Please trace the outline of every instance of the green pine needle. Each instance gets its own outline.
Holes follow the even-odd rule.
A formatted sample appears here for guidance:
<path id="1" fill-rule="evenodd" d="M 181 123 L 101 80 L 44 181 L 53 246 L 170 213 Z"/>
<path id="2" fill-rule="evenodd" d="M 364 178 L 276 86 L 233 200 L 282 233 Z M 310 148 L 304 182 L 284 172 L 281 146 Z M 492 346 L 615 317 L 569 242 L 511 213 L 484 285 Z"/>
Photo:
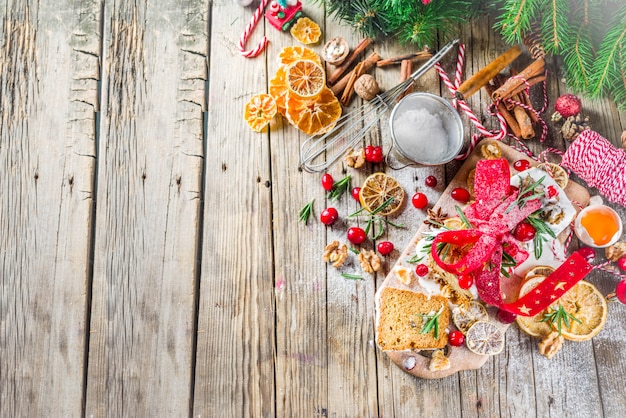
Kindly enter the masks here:
<path id="1" fill-rule="evenodd" d="M 299 222 L 303 222 L 307 224 L 309 219 L 313 212 L 313 207 L 314 199 L 313 199 L 298 211 L 299 221 Z"/>

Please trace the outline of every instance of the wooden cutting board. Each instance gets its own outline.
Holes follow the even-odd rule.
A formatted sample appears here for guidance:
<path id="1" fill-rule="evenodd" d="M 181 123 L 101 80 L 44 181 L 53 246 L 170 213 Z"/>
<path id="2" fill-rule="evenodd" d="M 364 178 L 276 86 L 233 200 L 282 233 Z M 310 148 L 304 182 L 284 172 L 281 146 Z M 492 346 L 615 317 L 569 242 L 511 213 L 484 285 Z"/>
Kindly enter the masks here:
<path id="1" fill-rule="evenodd" d="M 480 368 L 491 356 L 475 354 L 464 346 L 454 347 L 447 345 L 447 355 L 451 364 L 450 369 L 432 372 L 429 368 L 430 359 L 426 352 L 421 353 L 413 350 L 396 351 L 388 350 L 384 351 L 396 365 L 408 373 L 418 377 L 432 379 L 445 377 L 460 371 Z M 467 178 L 471 170 L 475 168 L 477 161 L 483 158 L 480 150 L 482 146 L 487 145 L 490 141 L 484 140 L 470 155 L 445 190 L 433 209 L 440 209 L 451 216 L 455 216 L 455 207 L 460 204 L 449 196 L 453 189 L 459 187 L 467 188 Z M 429 227 L 424 224 L 403 251 L 397 262 L 383 282 L 376 294 L 376 307 L 378 316 L 380 292 L 386 287 L 392 287 L 420 291 L 419 286 L 414 279 L 409 287 L 399 281 L 395 273 L 396 267 L 403 266 L 413 270 L 415 265 L 405 262 L 414 255 L 416 245 L 422 238 L 422 233 Z M 582 186 L 570 180 L 564 190 L 569 199 L 584 207 L 588 205 L 590 197 L 588 191 Z M 516 172 L 512 167 L 513 162 L 522 159 L 527 159 L 532 167 L 538 165 L 537 161 L 532 160 L 522 153 L 498 141 L 492 141 L 502 150 L 502 157 L 508 159 L 512 174 Z M 519 279 L 515 280 L 508 280 L 509 287 L 502 290 L 507 294 L 516 294 L 520 283 Z M 488 306 L 488 312 L 492 321 L 500 326 L 504 333 L 509 325 L 499 322 L 495 317 L 497 309 Z M 567 237 L 569 227 L 559 237 L 563 243 Z M 449 329 L 453 329 L 452 323 Z"/>

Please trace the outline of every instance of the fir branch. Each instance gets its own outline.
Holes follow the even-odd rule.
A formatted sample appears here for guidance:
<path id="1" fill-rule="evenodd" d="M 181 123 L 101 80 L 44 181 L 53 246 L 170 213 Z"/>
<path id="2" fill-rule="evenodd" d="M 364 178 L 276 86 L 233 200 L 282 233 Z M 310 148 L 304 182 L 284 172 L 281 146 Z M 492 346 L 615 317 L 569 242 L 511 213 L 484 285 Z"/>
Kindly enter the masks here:
<path id="1" fill-rule="evenodd" d="M 600 45 L 597 58 L 592 69 L 591 89 L 590 94 L 595 98 L 599 97 L 611 87 L 617 84 L 611 79 L 621 79 L 621 71 L 620 66 L 615 64 L 619 54 L 620 48 L 623 49 L 626 44 L 626 4 L 624 4 L 617 14 L 616 14 L 604 39 Z"/>
<path id="2" fill-rule="evenodd" d="M 328 192 L 326 197 L 331 200 L 334 201 L 338 200 L 350 187 L 351 175 L 348 175 L 333 184 L 332 189 Z"/>
<path id="3" fill-rule="evenodd" d="M 564 50 L 563 45 L 566 39 L 571 36 L 570 24 L 568 21 L 568 2 L 561 0 L 543 0 L 546 2 L 541 6 L 544 11 L 541 21 L 541 33 L 546 52 L 553 54 L 557 54 Z"/>
<path id="4" fill-rule="evenodd" d="M 578 7 L 573 13 L 571 21 L 580 22 L 574 36 L 569 37 L 564 40 L 563 51 L 563 58 L 566 74 L 566 82 L 569 88 L 577 92 L 584 92 L 590 87 L 590 71 L 595 60 L 595 48 L 593 44 L 592 29 L 590 22 L 592 15 L 589 9 L 587 0 L 584 0 L 582 7 Z M 596 17 L 594 12 L 592 17 Z"/>
<path id="5" fill-rule="evenodd" d="M 505 41 L 510 44 L 521 43 L 523 36 L 531 29 L 531 23 L 534 19 L 536 14 L 536 10 L 538 6 L 539 0 L 505 0 L 502 8 L 503 12 L 498 22 L 496 23 L 495 28 L 500 30 Z"/>

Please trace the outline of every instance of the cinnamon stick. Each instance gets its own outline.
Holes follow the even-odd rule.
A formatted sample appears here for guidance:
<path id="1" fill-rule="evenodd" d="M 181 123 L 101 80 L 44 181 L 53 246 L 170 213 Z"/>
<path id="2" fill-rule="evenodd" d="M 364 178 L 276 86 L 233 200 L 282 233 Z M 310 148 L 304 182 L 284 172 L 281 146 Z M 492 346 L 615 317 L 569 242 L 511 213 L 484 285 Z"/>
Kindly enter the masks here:
<path id="1" fill-rule="evenodd" d="M 516 59 L 521 53 L 520 47 L 514 46 L 499 56 L 494 60 L 471 77 L 462 83 L 458 90 L 458 94 L 464 99 L 466 99 L 478 91 L 484 86 L 502 70 Z"/>
<path id="2" fill-rule="evenodd" d="M 545 63 L 543 59 L 538 59 L 533 62 L 516 76 L 510 78 L 492 94 L 492 100 L 502 100 L 512 95 L 514 91 L 521 87 L 523 90 L 526 86 L 526 82 L 530 83 L 531 79 L 543 75 Z"/>
<path id="3" fill-rule="evenodd" d="M 518 123 L 514 116 L 507 109 L 503 102 L 499 102 L 497 108 L 498 110 L 503 116 L 506 121 L 509 128 L 516 137 L 521 137 L 521 131 Z M 487 84 L 484 86 L 490 97 L 496 89 L 496 87 L 489 84 Z"/>
<path id="4" fill-rule="evenodd" d="M 520 85 L 516 88 L 512 90 L 508 96 L 512 96 L 526 90 L 526 88 L 542 82 L 546 80 L 546 76 L 545 75 L 541 75 L 539 76 L 535 76 L 526 81 L 528 82 Z"/>
<path id="5" fill-rule="evenodd" d="M 364 38 L 354 49 L 349 55 L 341 66 L 336 69 L 331 75 L 328 79 L 328 84 L 331 85 L 335 84 L 354 62 L 363 51 L 372 43 L 372 39 L 368 38 Z"/>
<path id="6" fill-rule="evenodd" d="M 515 106 L 513 109 L 513 113 L 519 125 L 522 139 L 529 139 L 535 137 L 535 132 L 533 128 L 531 119 L 525 109 L 519 106 Z"/>
<path id="7" fill-rule="evenodd" d="M 412 73 L 412 62 L 410 59 L 406 59 L 401 61 L 401 78 L 400 82 L 402 82 L 408 79 Z M 408 94 L 412 92 L 413 86 L 412 84 L 399 98 L 401 99 L 402 98 Z"/>
<path id="8" fill-rule="evenodd" d="M 383 59 L 377 62 L 377 67 L 382 67 L 395 64 L 401 64 L 405 60 L 412 60 L 422 58 L 429 58 L 433 55 L 428 51 L 425 50 L 414 53 L 407 54 L 391 58 Z"/>
<path id="9" fill-rule="evenodd" d="M 341 97 L 340 102 L 345 105 L 349 103 L 353 95 L 354 91 L 354 85 L 356 81 L 359 77 L 365 73 L 364 69 L 364 63 L 360 62 L 354 69 L 350 74 L 351 75 Z"/>
<path id="10" fill-rule="evenodd" d="M 533 108 L 533 106 L 527 91 L 523 90 L 519 95 L 520 99 L 520 102 L 529 107 Z M 539 122 L 539 118 L 536 112 L 529 111 L 526 113 L 528 113 L 530 117 L 533 124 Z"/>
<path id="11" fill-rule="evenodd" d="M 349 81 L 354 70 L 343 76 L 331 89 L 337 97 L 341 96 Z M 364 73 L 368 71 L 375 66 L 380 59 L 377 53 L 373 53 L 362 61 L 363 65 L 363 71 Z"/>

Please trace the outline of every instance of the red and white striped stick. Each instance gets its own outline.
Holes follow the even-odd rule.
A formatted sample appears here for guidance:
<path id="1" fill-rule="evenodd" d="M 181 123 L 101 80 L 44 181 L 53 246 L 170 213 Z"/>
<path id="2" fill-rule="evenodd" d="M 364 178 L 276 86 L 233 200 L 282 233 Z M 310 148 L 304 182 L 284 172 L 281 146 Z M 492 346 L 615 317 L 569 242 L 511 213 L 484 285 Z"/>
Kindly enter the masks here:
<path id="1" fill-rule="evenodd" d="M 265 35 L 257 46 L 250 50 L 245 50 L 245 45 L 250 36 L 251 33 L 254 29 L 263 15 L 266 6 L 269 0 L 262 0 L 255 12 L 250 22 L 246 27 L 239 40 L 238 47 L 239 52 L 246 58 L 252 58 L 257 56 L 263 51 L 269 41 Z"/>

